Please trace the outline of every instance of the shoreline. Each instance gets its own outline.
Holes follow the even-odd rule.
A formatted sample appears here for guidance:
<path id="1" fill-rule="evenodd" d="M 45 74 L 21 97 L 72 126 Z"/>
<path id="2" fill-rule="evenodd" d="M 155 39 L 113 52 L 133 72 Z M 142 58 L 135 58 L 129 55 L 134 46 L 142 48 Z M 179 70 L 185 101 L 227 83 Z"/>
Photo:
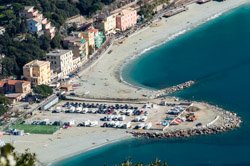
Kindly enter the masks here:
<path id="1" fill-rule="evenodd" d="M 157 89 L 145 87 L 129 82 L 122 76 L 122 72 L 125 66 L 132 62 L 139 57 L 145 55 L 146 52 L 162 45 L 185 33 L 190 31 L 207 22 L 220 16 L 224 13 L 249 2 L 246 0 L 240 0 L 236 2 L 233 0 L 228 0 L 224 2 L 220 2 L 212 1 L 202 5 L 194 4 L 188 5 L 189 10 L 166 19 L 164 18 L 160 21 L 160 25 L 156 27 L 149 26 L 124 39 L 124 43 L 120 44 L 114 43 L 109 50 L 113 51 L 109 54 L 106 52 L 102 57 L 102 61 L 98 61 L 95 65 L 88 69 L 81 75 L 81 79 L 74 79 L 73 83 L 82 85 L 76 91 L 77 96 L 85 98 L 117 98 L 146 99 L 150 96 L 154 96 L 158 93 Z"/>
<path id="2" fill-rule="evenodd" d="M 122 72 L 126 66 L 132 63 L 138 59 L 138 58 L 143 57 L 143 55 L 152 50 L 162 46 L 162 45 L 166 44 L 171 41 L 181 36 L 182 35 L 184 35 L 189 32 L 198 28 L 203 25 L 210 22 L 211 21 L 232 10 L 248 3 L 243 1 L 243 2 L 235 6 L 232 6 L 227 9 L 225 9 L 206 18 L 205 18 L 196 24 L 192 25 L 190 25 L 175 33 L 171 34 L 166 38 L 161 41 L 159 41 L 152 45 L 148 47 L 141 50 L 140 49 L 136 55 L 136 53 L 130 56 L 125 62 L 120 64 L 117 70 L 119 71 L 119 77 L 117 77 L 118 82 L 120 80 L 125 84 L 134 88 L 141 89 L 143 89 L 157 91 L 159 90 L 148 87 L 144 87 L 137 84 L 133 84 L 126 81 L 127 80 L 123 78 L 122 73 Z M 190 5 L 194 4 L 192 3 L 193 4 L 188 4 L 187 7 Z M 134 36 L 134 34 L 132 34 L 130 37 Z M 171 88 L 169 87 L 164 87 L 167 88 Z M 144 29 L 148 28 L 150 27 L 147 27 Z M 220 2 L 223 3 L 225 2 Z"/>
<path id="3" fill-rule="evenodd" d="M 110 145 L 124 141 L 126 141 L 134 139 L 134 138 L 136 138 L 131 135 L 127 135 L 129 136 L 125 136 L 119 139 L 115 139 L 108 142 L 105 142 L 105 143 L 90 147 L 90 148 L 85 149 L 81 151 L 76 152 L 66 156 L 63 156 L 54 160 L 53 160 L 48 163 L 42 163 L 45 164 L 48 166 L 53 166 L 57 163 L 59 163 L 72 157 L 74 157 L 82 154 L 85 153 L 89 152 L 96 149 L 100 148 L 104 146 Z"/>
<path id="4" fill-rule="evenodd" d="M 17 145 L 17 150 L 21 151 L 28 147 L 26 145 L 32 148 L 32 152 L 36 152 L 40 158 L 43 154 L 41 161 L 46 164 L 52 165 L 57 162 L 62 160 L 66 155 L 67 158 L 87 152 L 100 147 L 133 138 L 130 133 L 125 133 L 126 130 L 116 130 L 96 129 L 90 132 L 89 129 L 84 128 L 82 129 L 74 128 L 68 131 L 64 130 L 52 135 L 44 135 L 40 137 L 40 135 L 33 135 L 22 137 L 16 143 L 21 142 L 21 143 Z M 84 71 L 85 75 L 82 77 L 88 81 L 80 81 L 82 84 L 78 92 L 80 96 L 89 97 L 93 96 L 97 97 L 104 96 L 110 97 L 131 98 L 131 99 L 138 98 L 143 98 L 142 94 L 151 94 L 153 90 L 144 89 L 135 85 L 130 86 L 126 81 L 119 82 L 119 76 L 122 80 L 121 73 L 122 68 L 121 64 L 125 65 L 123 60 L 127 60 L 129 64 L 133 58 L 137 58 L 146 52 L 170 41 L 174 39 L 167 40 L 159 39 L 156 37 L 154 42 L 158 43 L 158 46 L 153 45 L 153 48 L 144 48 L 145 52 L 141 51 L 141 49 L 134 51 L 131 51 L 135 54 L 127 54 L 126 49 L 134 45 L 133 41 L 127 44 L 126 48 L 126 43 L 117 46 L 113 45 L 110 49 L 115 49 L 110 55 L 111 58 L 109 60 L 107 52 L 100 58 L 104 61 L 98 61 L 91 68 Z M 216 17 L 219 17 L 221 14 L 240 6 L 248 2 L 247 0 L 242 0 L 239 2 L 233 2 L 236 0 L 228 0 L 225 2 L 208 2 L 208 6 L 216 5 L 216 3 L 227 4 L 234 3 L 234 6 L 225 7 L 224 11 Z M 149 27 L 149 28 L 126 39 L 126 40 L 134 40 L 130 38 L 138 38 L 138 36 L 148 32 L 155 28 Z M 215 18 L 212 16 L 211 19 L 206 18 L 198 24 L 192 28 L 193 24 L 192 24 L 191 29 L 185 31 L 185 33 Z M 117 58 L 116 57 L 116 53 L 123 52 L 124 56 L 116 61 L 109 66 L 110 60 Z M 185 15 L 182 14 L 171 17 L 171 21 L 178 17 L 181 20 Z M 49 156 L 49 154 L 44 154 L 45 151 L 59 156 Z M 33 140 L 38 140 L 36 145 L 28 142 Z M 95 139 L 98 135 L 98 134 L 102 136 L 99 140 Z M 176 36 L 177 33 L 171 35 L 176 38 L 183 33 Z M 84 93 L 90 90 L 90 95 Z M 118 49 L 123 46 L 123 51 Z M 147 43 L 141 47 L 143 47 L 151 43 Z M 198 6 L 195 4 L 191 4 L 191 6 Z M 104 86 L 106 82 L 109 86 Z M 65 147 L 65 144 L 69 144 L 70 145 Z M 103 134 L 104 130 L 107 135 Z M 212 105 L 211 106 L 218 108 L 220 108 Z M 118 70 L 118 76 L 116 73 Z M 176 24 L 178 24 L 177 20 Z M 130 49 L 134 50 L 134 48 Z M 108 137 L 108 141 L 106 141 Z"/>

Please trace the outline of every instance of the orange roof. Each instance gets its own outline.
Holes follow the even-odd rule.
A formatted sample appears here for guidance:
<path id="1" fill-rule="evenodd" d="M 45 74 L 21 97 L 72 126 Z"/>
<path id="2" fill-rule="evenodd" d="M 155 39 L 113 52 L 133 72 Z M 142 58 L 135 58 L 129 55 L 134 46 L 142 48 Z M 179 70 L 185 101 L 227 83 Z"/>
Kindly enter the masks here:
<path id="1" fill-rule="evenodd" d="M 98 31 L 98 29 L 92 28 L 91 28 L 87 31 L 97 33 Z"/>
<path id="2" fill-rule="evenodd" d="M 20 80 L 7 80 L 5 81 L 9 84 L 7 85 L 13 85 L 13 86 L 17 84 L 15 83 L 23 83 L 28 84 L 31 82 Z"/>
<path id="3" fill-rule="evenodd" d="M 5 83 L 6 82 L 0 81 L 0 87 L 3 87 Z"/>

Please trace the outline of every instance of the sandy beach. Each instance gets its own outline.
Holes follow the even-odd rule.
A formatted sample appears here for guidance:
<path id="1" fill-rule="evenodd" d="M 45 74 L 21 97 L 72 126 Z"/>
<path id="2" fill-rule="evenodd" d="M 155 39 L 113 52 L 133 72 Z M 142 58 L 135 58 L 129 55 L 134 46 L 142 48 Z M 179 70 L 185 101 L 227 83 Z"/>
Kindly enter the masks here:
<path id="1" fill-rule="evenodd" d="M 113 51 L 110 54 L 106 53 L 101 57 L 96 64 L 85 71 L 83 73 L 80 77 L 73 80 L 73 83 L 81 85 L 74 92 L 81 97 L 92 98 L 114 98 L 133 99 L 144 98 L 158 92 L 154 91 L 132 86 L 122 81 L 120 77 L 120 71 L 124 64 L 148 49 L 170 40 L 203 23 L 218 16 L 222 13 L 228 10 L 236 7 L 242 4 L 249 2 L 249 0 L 227 0 L 224 2 L 219 2 L 213 1 L 202 5 L 192 4 L 188 6 L 189 10 L 169 18 L 164 18 L 159 22 L 159 26 L 154 26 L 148 27 L 126 39 L 123 44 L 115 44 L 109 49 Z M 46 164 L 69 157 L 73 155 L 93 149 L 113 142 L 131 138 L 132 136 L 123 130 L 116 129 L 94 128 L 78 128 L 74 127 L 67 130 L 60 130 L 52 135 L 43 135 L 35 134 L 18 137 L 5 136 L 3 141 L 13 143 L 17 151 L 22 152 L 28 148 L 33 152 L 37 154 L 39 161 Z"/>
<path id="2" fill-rule="evenodd" d="M 48 165 L 55 161 L 62 160 L 69 157 L 82 153 L 89 150 L 97 148 L 101 146 L 119 141 L 126 139 L 132 138 L 132 135 L 124 132 L 123 130 L 112 129 L 98 128 L 80 128 L 74 127 L 67 130 L 61 130 L 52 135 L 45 135 L 37 134 L 27 135 L 19 137 L 11 136 L 5 136 L 3 140 L 6 142 L 11 142 L 14 146 L 18 152 L 24 152 L 26 148 L 31 150 L 29 151 L 36 153 L 40 162 L 46 165 Z"/>
<path id="3" fill-rule="evenodd" d="M 113 51 L 109 55 L 107 51 L 96 64 L 88 69 L 81 75 L 81 79 L 74 80 L 73 83 L 82 85 L 74 91 L 81 97 L 102 98 L 144 98 L 145 95 L 150 96 L 157 92 L 141 88 L 131 86 L 121 81 L 120 75 L 120 71 L 124 65 L 124 64 L 147 50 L 170 40 L 207 21 L 217 17 L 224 12 L 245 3 L 250 2 L 247 0 L 226 0 L 228 1 L 220 2 L 212 1 L 208 3 L 200 5 L 198 4 L 192 4 L 188 6 L 189 10 L 169 18 L 163 18 L 162 21 L 158 22 L 159 26 L 154 26 L 148 27 L 134 34 L 128 38 L 121 44 L 115 44 L 109 49 Z"/>

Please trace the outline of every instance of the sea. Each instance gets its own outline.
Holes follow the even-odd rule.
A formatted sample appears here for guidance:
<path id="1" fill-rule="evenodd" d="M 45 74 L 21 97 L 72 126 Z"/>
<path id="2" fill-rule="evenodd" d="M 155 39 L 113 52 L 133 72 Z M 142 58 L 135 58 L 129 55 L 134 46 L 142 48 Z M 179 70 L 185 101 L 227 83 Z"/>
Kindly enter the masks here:
<path id="1" fill-rule="evenodd" d="M 172 95 L 174 96 L 190 100 L 205 101 L 231 111 L 235 112 L 242 117 L 243 123 L 241 128 L 221 134 L 186 138 L 160 140 L 140 139 L 133 139 L 119 142 L 101 147 L 58 162 L 53 165 L 60 166 L 101 166 L 105 164 L 111 166 L 128 159 L 137 162 L 149 163 L 157 158 L 163 161 L 167 161 L 170 166 L 250 166 L 250 3 L 239 7 L 223 14 L 219 17 L 208 22 L 158 47 L 151 49 L 124 67 L 121 74 L 124 80 L 131 84 L 141 87 L 153 89 L 159 89 L 169 87 L 190 80 L 196 80 L 197 84 L 190 88 Z"/>

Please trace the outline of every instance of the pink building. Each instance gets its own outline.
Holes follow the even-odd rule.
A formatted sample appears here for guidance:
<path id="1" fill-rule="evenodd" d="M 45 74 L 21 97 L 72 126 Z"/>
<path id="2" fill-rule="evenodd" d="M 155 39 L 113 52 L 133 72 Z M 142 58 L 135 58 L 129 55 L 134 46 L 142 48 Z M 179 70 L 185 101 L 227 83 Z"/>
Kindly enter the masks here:
<path id="1" fill-rule="evenodd" d="M 128 9 L 124 9 L 116 15 L 116 28 L 121 29 L 119 30 L 124 31 L 131 27 L 133 27 L 137 22 L 137 11 L 131 8 L 126 8 Z"/>

